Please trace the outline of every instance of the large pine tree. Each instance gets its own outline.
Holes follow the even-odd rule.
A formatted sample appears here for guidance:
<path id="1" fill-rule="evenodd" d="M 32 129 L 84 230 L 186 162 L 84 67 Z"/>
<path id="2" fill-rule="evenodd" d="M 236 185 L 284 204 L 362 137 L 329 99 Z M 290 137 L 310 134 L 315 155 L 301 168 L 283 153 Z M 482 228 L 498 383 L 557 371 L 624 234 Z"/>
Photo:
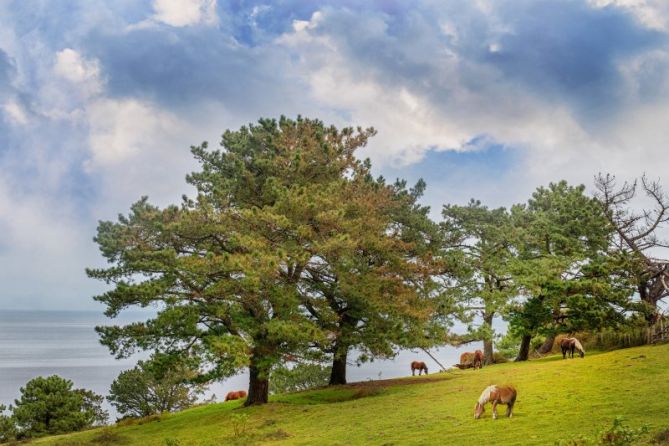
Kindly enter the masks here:
<path id="1" fill-rule="evenodd" d="M 156 317 L 130 325 L 98 327 L 102 340 L 116 355 L 126 355 L 139 348 L 199 359 L 203 380 L 229 376 L 248 366 L 250 373 L 248 405 L 267 402 L 269 377 L 272 367 L 288 359 L 313 356 L 314 351 L 324 350 L 336 360 L 342 357 L 343 346 L 366 345 L 374 352 L 410 338 L 408 327 L 416 327 L 423 338 L 430 338 L 434 294 L 428 289 L 427 263 L 420 260 L 419 244 L 404 240 L 412 231 L 393 231 L 406 202 L 402 192 L 371 178 L 369 163 L 357 160 L 355 151 L 366 144 L 374 129 L 331 128 L 314 119 L 267 120 L 223 134 L 221 150 L 210 150 L 206 144 L 191 149 L 202 168 L 186 178 L 198 190 L 195 199 L 184 198 L 182 205 L 159 209 L 143 198 L 116 222 L 100 222 L 96 240 L 111 267 L 87 270 L 89 275 L 114 285 L 113 289 L 95 298 L 107 305 L 107 315 L 114 316 L 127 306 L 155 306 Z M 362 341 L 354 336 L 363 331 L 368 334 Z M 351 319 L 353 331 L 345 329 Z"/>

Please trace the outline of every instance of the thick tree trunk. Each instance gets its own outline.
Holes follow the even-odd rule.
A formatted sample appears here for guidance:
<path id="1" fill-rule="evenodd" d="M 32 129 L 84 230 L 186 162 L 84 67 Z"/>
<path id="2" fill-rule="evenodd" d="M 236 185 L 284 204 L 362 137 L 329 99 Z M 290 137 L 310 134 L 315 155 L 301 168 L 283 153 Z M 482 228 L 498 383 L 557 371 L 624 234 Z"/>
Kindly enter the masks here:
<path id="1" fill-rule="evenodd" d="M 541 354 L 546 354 L 551 352 L 552 351 L 556 336 L 555 334 L 548 336 L 545 341 L 540 347 L 537 351 Z"/>
<path id="2" fill-rule="evenodd" d="M 494 313 L 490 313 L 484 315 L 484 323 L 487 327 L 490 334 L 491 332 L 491 337 L 483 340 L 484 352 L 484 365 L 489 365 L 494 363 L 493 355 L 494 353 L 493 349 L 492 330 L 492 324 Z"/>
<path id="3" fill-rule="evenodd" d="M 269 388 L 269 370 L 263 367 L 259 367 L 257 362 L 252 358 L 250 367 L 249 368 L 249 387 L 247 399 L 244 404 L 245 406 L 266 404 L 268 402 Z"/>
<path id="4" fill-rule="evenodd" d="M 329 385 L 337 385 L 346 384 L 346 371 L 348 350 L 348 346 L 343 346 L 337 343 L 333 360 Z"/>
<path id="5" fill-rule="evenodd" d="M 515 360 L 516 362 L 520 361 L 524 361 L 528 360 L 529 354 L 530 345 L 532 336 L 528 334 L 523 335 L 520 346 L 519 352 Z"/>

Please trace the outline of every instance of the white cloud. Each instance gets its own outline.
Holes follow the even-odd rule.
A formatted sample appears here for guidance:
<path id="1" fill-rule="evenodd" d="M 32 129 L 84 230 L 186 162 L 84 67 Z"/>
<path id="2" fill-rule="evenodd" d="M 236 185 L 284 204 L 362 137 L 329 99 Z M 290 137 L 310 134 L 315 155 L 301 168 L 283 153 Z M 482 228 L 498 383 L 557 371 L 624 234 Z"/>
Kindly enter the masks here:
<path id="1" fill-rule="evenodd" d="M 155 13 L 152 19 L 157 22 L 161 22 L 176 27 L 190 26 L 200 24 L 206 24 L 210 25 L 218 22 L 218 18 L 216 12 L 216 0 L 154 0 L 153 5 Z"/>
<path id="2" fill-rule="evenodd" d="M 145 150 L 151 150 L 155 145 L 155 136 L 159 135 L 168 139 L 183 132 L 184 127 L 176 117 L 167 112 L 163 111 L 148 103 L 133 99 L 123 99 L 119 100 L 104 98 L 91 102 L 87 109 L 89 124 L 89 139 L 92 158 L 89 167 L 101 166 L 123 162 Z"/>
<path id="3" fill-rule="evenodd" d="M 12 123 L 20 125 L 24 125 L 28 123 L 28 118 L 26 112 L 20 104 L 14 100 L 10 100 L 3 105 L 3 109 L 5 113 L 9 119 Z"/>
<path id="4" fill-rule="evenodd" d="M 356 28 L 350 17 L 328 10 L 314 15 L 310 21 L 293 23 L 293 30 L 279 38 L 276 43 L 289 50 L 297 62 L 295 69 L 307 82 L 313 100 L 325 108 L 345 111 L 344 124 L 373 125 L 379 132 L 365 152 L 378 165 L 407 165 L 420 161 L 428 150 L 472 150 L 471 141 L 484 135 L 494 142 L 523 150 L 521 165 L 513 176 L 499 179 L 496 189 L 503 190 L 510 200 L 523 200 L 535 186 L 563 178 L 576 183 L 592 184 L 593 175 L 600 171 L 611 172 L 626 177 L 638 175 L 645 171 L 669 181 L 662 163 L 651 161 L 662 159 L 669 142 L 664 121 L 669 114 L 669 82 L 664 67 L 669 57 L 663 50 L 642 51 L 629 58 L 619 58 L 617 70 L 624 81 L 615 93 L 623 101 L 603 117 L 590 117 L 568 100 L 537 92 L 518 82 L 508 79 L 493 66 L 466 57 L 456 45 L 451 47 L 417 34 L 409 49 L 386 34 L 383 24 L 373 17 L 356 18 L 361 28 Z M 454 45 L 463 40 L 456 27 L 436 17 L 440 26 L 439 31 Z M 417 76 L 399 74 L 390 58 L 416 63 L 421 69 Z M 488 41 L 482 36 L 481 46 L 492 53 L 506 51 L 496 40 Z M 512 31 L 504 24 L 491 19 L 494 36 Z M 495 13 L 493 6 L 478 2 L 488 15 Z M 658 92 L 650 96 L 641 90 L 651 84 Z M 340 33 L 348 24 L 353 39 Z M 653 82 L 648 82 L 647 76 L 658 76 Z"/>
<path id="5" fill-rule="evenodd" d="M 598 8 L 613 7 L 621 8 L 627 10 L 631 13 L 640 21 L 645 25 L 660 30 L 669 30 L 669 3 L 665 0 L 588 0 L 591 5 Z"/>
<path id="6" fill-rule="evenodd" d="M 86 95 L 93 95 L 99 93 L 103 87 L 103 83 L 101 77 L 101 72 L 98 60 L 94 59 L 89 60 L 84 58 L 76 51 L 70 48 L 66 48 L 56 54 L 56 61 L 54 67 L 54 72 L 63 78 L 79 86 Z"/>

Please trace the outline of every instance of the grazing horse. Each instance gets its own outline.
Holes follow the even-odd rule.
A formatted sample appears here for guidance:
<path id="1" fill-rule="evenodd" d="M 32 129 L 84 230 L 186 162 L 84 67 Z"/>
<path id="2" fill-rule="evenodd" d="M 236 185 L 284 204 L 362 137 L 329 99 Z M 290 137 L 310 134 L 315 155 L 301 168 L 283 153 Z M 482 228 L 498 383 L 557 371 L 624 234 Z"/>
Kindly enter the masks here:
<path id="1" fill-rule="evenodd" d="M 507 408 L 506 413 L 507 417 L 512 417 L 513 413 L 513 409 L 517 395 L 515 388 L 511 386 L 501 386 L 491 385 L 484 390 L 475 406 L 474 418 L 478 420 L 484 411 L 485 403 L 492 402 L 492 409 L 493 419 L 497 419 L 497 413 L 496 408 L 498 404 L 506 404 Z"/>
<path id="2" fill-rule="evenodd" d="M 571 358 L 573 358 L 575 349 L 579 354 L 582 359 L 585 354 L 584 348 L 579 341 L 575 338 L 563 338 L 560 344 L 564 360 L 569 352 Z"/>
<path id="3" fill-rule="evenodd" d="M 484 355 L 481 350 L 477 350 L 474 352 L 465 352 L 461 354 L 460 359 L 460 363 L 455 366 L 461 369 L 465 369 L 471 367 L 475 369 L 482 368 Z"/>
<path id="4" fill-rule="evenodd" d="M 416 375 L 415 374 L 415 370 L 419 370 L 419 376 L 421 375 L 423 371 L 424 371 L 427 376 L 428 372 L 428 368 L 424 362 L 418 361 L 413 361 L 412 363 L 411 361 L 411 366 L 412 376 Z"/>
<path id="5" fill-rule="evenodd" d="M 483 361 L 484 355 L 482 351 L 477 349 L 474 353 L 474 359 L 473 366 L 474 364 L 474 369 L 479 369 L 483 367 Z"/>
<path id="6" fill-rule="evenodd" d="M 225 398 L 225 401 L 235 400 L 239 399 L 244 398 L 247 396 L 247 392 L 243 390 L 239 390 L 241 391 L 232 391 L 227 394 Z"/>

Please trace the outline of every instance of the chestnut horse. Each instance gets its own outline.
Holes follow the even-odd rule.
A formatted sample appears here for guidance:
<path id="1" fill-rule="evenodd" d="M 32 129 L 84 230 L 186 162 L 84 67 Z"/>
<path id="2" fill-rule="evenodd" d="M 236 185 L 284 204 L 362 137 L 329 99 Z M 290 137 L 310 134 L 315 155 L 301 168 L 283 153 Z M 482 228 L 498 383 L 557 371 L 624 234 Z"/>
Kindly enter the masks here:
<path id="1" fill-rule="evenodd" d="M 235 400 L 239 399 L 244 398 L 247 396 L 247 392 L 243 390 L 239 390 L 241 391 L 232 391 L 227 394 L 225 398 L 225 401 Z"/>
<path id="2" fill-rule="evenodd" d="M 512 386 L 501 386 L 491 385 L 484 390 L 475 406 L 474 417 L 475 419 L 479 419 L 484 410 L 485 403 L 492 402 L 492 409 L 493 419 L 497 419 L 497 413 L 496 408 L 498 404 L 503 404 L 507 405 L 506 416 L 511 418 L 513 414 L 513 409 L 517 395 L 516 389 Z"/>
<path id="3" fill-rule="evenodd" d="M 466 352 L 461 354 L 460 359 L 460 364 L 457 366 L 462 369 L 467 368 L 471 366 L 475 369 L 482 368 L 484 355 L 481 350 L 477 350 L 474 352 Z"/>
<path id="4" fill-rule="evenodd" d="M 415 370 L 419 370 L 419 376 L 421 375 L 423 371 L 424 371 L 427 376 L 428 372 L 428 368 L 424 362 L 418 361 L 413 361 L 412 363 L 411 361 L 411 366 L 412 376 L 416 375 L 415 374 Z"/>
<path id="5" fill-rule="evenodd" d="M 575 349 L 579 354 L 582 359 L 585 354 L 584 348 L 579 341 L 575 338 L 563 338 L 560 344 L 564 360 L 569 352 L 571 358 L 573 358 Z"/>

